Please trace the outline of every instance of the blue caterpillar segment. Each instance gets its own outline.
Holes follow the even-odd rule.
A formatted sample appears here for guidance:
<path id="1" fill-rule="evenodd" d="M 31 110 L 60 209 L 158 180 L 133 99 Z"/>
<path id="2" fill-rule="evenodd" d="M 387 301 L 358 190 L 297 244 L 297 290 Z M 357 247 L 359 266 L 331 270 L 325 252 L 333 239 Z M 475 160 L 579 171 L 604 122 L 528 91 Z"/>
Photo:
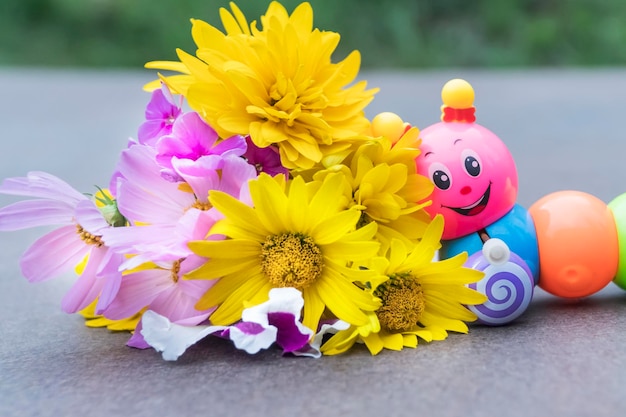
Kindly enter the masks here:
<path id="1" fill-rule="evenodd" d="M 529 212 L 525 208 L 520 205 L 516 204 L 509 212 L 495 222 L 485 228 L 487 235 L 491 238 L 498 238 L 504 241 L 508 245 L 510 250 L 518 256 L 524 261 L 531 272 L 535 284 L 537 284 L 539 279 L 539 253 L 537 243 L 537 237 L 533 220 Z M 456 239 L 443 241 L 440 256 L 445 259 L 452 257 L 460 253 L 465 252 L 472 254 L 481 251 L 484 243 L 481 239 L 479 233 L 472 233 Z"/>

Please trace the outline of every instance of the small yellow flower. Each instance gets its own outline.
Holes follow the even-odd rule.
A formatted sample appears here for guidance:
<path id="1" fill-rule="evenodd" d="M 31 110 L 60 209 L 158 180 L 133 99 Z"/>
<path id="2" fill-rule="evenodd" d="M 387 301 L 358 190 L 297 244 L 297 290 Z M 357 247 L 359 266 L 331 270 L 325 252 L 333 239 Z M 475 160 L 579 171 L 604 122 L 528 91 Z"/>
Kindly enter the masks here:
<path id="1" fill-rule="evenodd" d="M 205 264 L 185 277 L 192 279 L 220 279 L 199 301 L 195 308 L 202 309 L 218 306 L 211 318 L 212 324 L 227 325 L 240 319 L 244 304 L 256 305 L 268 300 L 269 289 L 277 287 L 293 287 L 302 291 L 304 300 L 303 324 L 311 329 L 317 330 L 320 318 L 326 308 L 335 316 L 351 324 L 363 325 L 369 320 L 366 313 L 380 308 L 380 300 L 356 284 L 370 280 L 379 275 L 376 271 L 353 268 L 352 264 L 364 263 L 378 252 L 379 244 L 373 240 L 376 230 L 376 223 L 356 230 L 360 211 L 349 209 L 342 190 L 343 176 L 339 173 L 327 176 L 323 181 L 305 182 L 300 176 L 286 183 L 283 176 L 271 177 L 265 173 L 249 183 L 253 207 L 248 206 L 228 194 L 217 192 L 210 193 L 210 202 L 226 217 L 214 225 L 210 233 L 225 235 L 226 240 L 190 242 L 189 246 L 196 254 L 209 258 Z"/>
<path id="2" fill-rule="evenodd" d="M 361 211 L 360 226 L 375 221 L 378 225 L 377 239 L 383 243 L 381 250 L 385 253 L 392 239 L 401 239 L 407 245 L 415 244 L 423 234 L 431 219 L 423 208 L 431 203 L 427 200 L 433 189 L 433 184 L 429 179 L 417 173 L 415 159 L 420 153 L 418 136 L 420 131 L 415 127 L 408 130 L 394 146 L 388 137 L 371 138 L 359 146 L 344 159 L 338 159 L 335 164 L 314 174 L 313 178 L 320 179 L 332 172 L 343 172 L 348 182 L 351 193 L 351 206 Z"/>
<path id="3" fill-rule="evenodd" d="M 371 292 L 382 300 L 382 306 L 373 312 L 368 312 L 368 321 L 365 325 L 353 326 L 346 330 L 337 333 L 322 346 L 322 353 L 330 355 L 346 352 L 356 342 L 364 342 L 372 354 L 377 354 L 384 348 L 400 351 L 403 347 L 417 347 L 418 337 L 426 341 L 446 339 L 449 330 L 467 334 L 468 328 L 465 322 L 474 321 L 477 317 L 463 305 L 481 304 L 487 300 L 485 296 L 467 287 L 466 284 L 479 281 L 484 273 L 462 266 L 468 257 L 465 253 L 444 261 L 434 262 L 433 258 L 436 250 L 440 247 L 440 239 L 443 228 L 443 217 L 437 216 L 428 227 L 421 242 L 410 252 L 400 240 L 392 240 L 387 258 L 378 257 L 368 265 L 373 269 L 385 275 L 386 279 L 371 282 Z"/>
<path id="4" fill-rule="evenodd" d="M 290 169 L 308 169 L 319 163 L 326 154 L 335 153 L 350 145 L 345 140 L 369 129 L 369 121 L 365 118 L 363 110 L 372 99 L 377 89 L 366 90 L 366 81 L 354 82 L 360 68 L 360 55 L 357 50 L 338 63 L 331 62 L 331 56 L 339 42 L 340 34 L 313 29 L 313 12 L 309 3 L 301 3 L 290 16 L 284 7 L 277 2 L 272 2 L 261 19 L 262 29 L 257 28 L 256 20 L 249 24 L 235 3 L 230 3 L 232 13 L 222 8 L 220 14 L 226 34 L 201 20 L 192 20 L 192 35 L 197 47 L 197 57 L 178 50 L 179 62 L 150 62 L 146 67 L 175 71 L 182 74 L 163 78 L 173 91 L 185 96 L 193 109 L 199 112 L 223 138 L 238 134 L 250 134 L 252 141 L 259 147 L 277 146 L 284 166 Z M 158 88 L 153 82 L 146 88 Z"/>

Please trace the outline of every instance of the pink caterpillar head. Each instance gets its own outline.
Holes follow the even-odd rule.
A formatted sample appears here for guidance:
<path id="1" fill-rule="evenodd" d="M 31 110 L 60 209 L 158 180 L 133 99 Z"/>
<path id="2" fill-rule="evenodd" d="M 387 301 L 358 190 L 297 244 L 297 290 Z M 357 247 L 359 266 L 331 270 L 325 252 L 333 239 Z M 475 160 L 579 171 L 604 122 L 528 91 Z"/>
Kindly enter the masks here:
<path id="1" fill-rule="evenodd" d="M 518 186 L 517 172 L 512 156 L 504 144 L 494 133 L 475 122 L 473 102 L 474 92 L 470 84 L 463 80 L 455 79 L 446 83 L 442 90 L 442 122 L 427 127 L 421 133 L 421 155 L 416 159 L 419 173 L 431 179 L 435 186 L 432 196 L 432 205 L 426 209 L 432 217 L 439 212 L 444 216 L 445 226 L 442 238 L 447 240 L 457 238 L 477 231 L 491 224 L 506 214 L 515 204 Z"/>

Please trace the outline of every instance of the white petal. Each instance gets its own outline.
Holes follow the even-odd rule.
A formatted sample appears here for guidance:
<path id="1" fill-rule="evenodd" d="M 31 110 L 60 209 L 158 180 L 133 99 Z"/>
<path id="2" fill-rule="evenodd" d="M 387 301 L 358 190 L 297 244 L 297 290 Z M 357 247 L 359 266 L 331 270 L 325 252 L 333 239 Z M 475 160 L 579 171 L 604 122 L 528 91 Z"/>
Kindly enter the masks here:
<path id="1" fill-rule="evenodd" d="M 313 339 L 310 344 L 309 349 L 305 350 L 296 351 L 292 352 L 293 355 L 298 356 L 304 356 L 318 358 L 321 356 L 320 348 L 324 337 L 327 333 L 334 334 L 341 330 L 346 330 L 350 327 L 349 323 L 341 320 L 338 320 L 331 324 L 323 324 L 318 332 Z"/>
<path id="2" fill-rule="evenodd" d="M 162 352 L 162 356 L 164 360 L 172 361 L 176 360 L 191 346 L 208 335 L 224 330 L 227 327 L 221 326 L 183 326 L 172 323 L 166 318 L 148 309 L 143 315 L 142 320 L 142 328 L 141 333 L 147 343 L 159 352 Z"/>
<path id="3" fill-rule="evenodd" d="M 267 326 L 268 324 L 268 313 L 275 312 L 282 312 L 294 315 L 295 319 L 299 320 L 302 309 L 304 305 L 304 301 L 301 292 L 294 288 L 286 287 L 284 288 L 274 288 L 269 291 L 269 300 L 261 304 L 245 309 L 242 313 L 242 321 L 247 322 L 252 322 Z"/>
<path id="4" fill-rule="evenodd" d="M 230 328 L 229 335 L 230 339 L 234 342 L 236 348 L 243 350 L 250 354 L 254 354 L 258 352 L 262 349 L 267 349 L 276 341 L 277 331 L 276 327 L 272 326 L 265 327 L 262 332 L 255 334 L 246 333 L 234 326 Z"/>

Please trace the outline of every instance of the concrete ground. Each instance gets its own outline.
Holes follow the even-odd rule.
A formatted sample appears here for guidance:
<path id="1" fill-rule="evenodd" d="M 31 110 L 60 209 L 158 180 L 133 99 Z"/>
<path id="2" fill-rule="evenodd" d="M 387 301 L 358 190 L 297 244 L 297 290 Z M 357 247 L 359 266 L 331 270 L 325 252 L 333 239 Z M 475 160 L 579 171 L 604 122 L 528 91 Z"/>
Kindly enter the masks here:
<path id="1" fill-rule="evenodd" d="M 163 416 L 176 415 L 243 416 L 621 416 L 626 412 L 626 293 L 612 284 L 596 295 L 580 300 L 561 300 L 539 290 L 528 312 L 513 324 L 497 328 L 473 326 L 469 335 L 451 335 L 448 340 L 371 357 L 365 348 L 355 348 L 346 355 L 318 359 L 284 358 L 274 349 L 251 357 L 222 340 L 207 340 L 190 349 L 177 363 L 164 362 L 154 350 L 141 351 L 125 347 L 126 334 L 86 328 L 80 316 L 68 316 L 60 311 L 60 299 L 70 283 L 69 279 L 30 285 L 20 274 L 17 258 L 42 231 L 27 231 L 0 234 L 0 416 Z M 370 117 L 381 111 L 393 111 L 422 128 L 439 120 L 440 88 L 449 78 L 462 77 L 474 84 L 478 122 L 496 132 L 508 146 L 516 159 L 520 181 L 519 203 L 527 207 L 549 192 L 565 189 L 586 191 L 607 202 L 626 191 L 626 130 L 625 125 L 626 69 L 589 70 L 447 71 L 435 72 L 363 73 L 370 85 L 382 88 L 367 112 Z M 0 73 L 0 178 L 23 175 L 30 170 L 44 170 L 59 176 L 83 192 L 93 192 L 93 185 L 106 186 L 116 158 L 141 121 L 148 96 L 140 87 L 154 76 L 149 72 L 97 72 L 2 69 Z M 0 195 L 0 206 L 15 200 Z"/>

